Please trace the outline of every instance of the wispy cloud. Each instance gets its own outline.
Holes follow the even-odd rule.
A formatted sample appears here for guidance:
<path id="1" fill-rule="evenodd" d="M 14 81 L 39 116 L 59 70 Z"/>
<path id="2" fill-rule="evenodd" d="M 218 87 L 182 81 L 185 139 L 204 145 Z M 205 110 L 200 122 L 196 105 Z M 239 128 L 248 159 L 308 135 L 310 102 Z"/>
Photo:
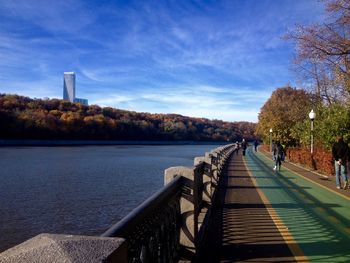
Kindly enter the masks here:
<path id="1" fill-rule="evenodd" d="M 209 2 L 205 1 L 135 1 L 110 2 L 69 0 L 49 2 L 43 0 L 19 1 L 3 1 L 0 8 L 0 92 L 17 93 L 33 97 L 54 96 L 60 97 L 62 93 L 62 72 L 67 71 L 77 71 L 77 95 L 88 98 L 91 103 L 140 111 L 175 113 L 192 116 L 232 120 L 257 120 L 257 113 L 274 88 L 290 83 L 294 83 L 293 75 L 288 71 L 293 49 L 279 37 L 297 23 L 309 23 L 322 19 L 322 5 L 316 0 L 286 0 L 282 1 L 266 0 L 258 1 L 242 0 Z"/>
<path id="2" fill-rule="evenodd" d="M 263 91 L 257 94 L 254 90 L 244 87 L 221 87 L 199 86 L 194 86 L 190 87 L 179 87 L 139 90 L 135 93 L 131 95 L 126 91 L 121 91 L 121 94 L 110 94 L 106 99 L 97 94 L 90 102 L 105 106 L 112 106 L 125 109 L 140 111 L 146 111 L 154 113 L 175 113 L 188 116 L 201 117 L 205 117 L 211 119 L 223 119 L 232 121 L 237 120 L 243 120 L 256 121 L 260 105 L 260 101 L 267 99 L 271 92 Z"/>
<path id="3" fill-rule="evenodd" d="M 80 32 L 78 31 L 93 23 L 95 17 L 92 10 L 90 11 L 84 4 L 84 2 L 76 1 L 72 0 L 48 2 L 44 0 L 27 1 L 25 0 L 19 0 L 15 1 L 2 1 L 0 9 L 2 14 L 11 21 L 15 16 L 19 22 L 30 23 L 38 27 L 46 30 L 50 33 L 66 33 L 70 34 Z"/>

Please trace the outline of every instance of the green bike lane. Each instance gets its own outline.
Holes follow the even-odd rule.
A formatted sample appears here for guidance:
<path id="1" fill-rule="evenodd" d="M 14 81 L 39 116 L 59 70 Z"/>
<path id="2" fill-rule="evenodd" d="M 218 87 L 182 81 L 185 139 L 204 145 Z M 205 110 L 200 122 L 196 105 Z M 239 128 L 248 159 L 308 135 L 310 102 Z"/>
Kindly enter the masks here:
<path id="1" fill-rule="evenodd" d="M 278 172 L 273 171 L 274 162 L 263 154 L 258 152 L 253 152 L 249 149 L 245 158 L 245 162 L 249 171 L 259 190 L 267 201 L 274 212 L 282 223 L 284 229 L 282 233 L 285 237 L 286 242 L 290 244 L 291 251 L 296 247 L 300 248 L 303 253 L 306 257 L 310 262 L 350 262 L 350 199 L 324 187 L 316 182 L 311 181 L 284 167 Z"/>

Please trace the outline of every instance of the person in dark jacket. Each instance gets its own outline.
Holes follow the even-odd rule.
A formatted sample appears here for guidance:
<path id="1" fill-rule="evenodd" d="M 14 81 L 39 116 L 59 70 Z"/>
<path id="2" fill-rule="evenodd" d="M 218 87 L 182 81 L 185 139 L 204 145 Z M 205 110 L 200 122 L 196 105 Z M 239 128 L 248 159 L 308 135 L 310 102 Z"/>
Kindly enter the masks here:
<path id="1" fill-rule="evenodd" d="M 347 168 L 346 170 L 347 164 L 348 159 L 349 161 L 350 150 L 348 145 L 343 141 L 343 137 L 339 136 L 338 138 L 337 136 L 337 142 L 334 143 L 332 147 L 332 153 L 334 161 L 336 180 L 336 185 L 337 189 L 341 189 L 341 178 L 343 181 L 344 185 L 343 189 L 345 189 L 348 187 Z"/>
<path id="2" fill-rule="evenodd" d="M 273 148 L 273 154 L 275 162 L 274 170 L 281 170 L 281 167 L 282 161 L 284 158 L 284 151 L 283 147 L 280 142 L 276 142 L 276 143 Z"/>
<path id="3" fill-rule="evenodd" d="M 258 140 L 255 140 L 254 145 L 255 152 L 257 152 L 257 148 L 259 144 Z"/>
<path id="4" fill-rule="evenodd" d="M 245 156 L 246 152 L 246 151 L 248 144 L 245 140 L 246 139 L 243 139 L 241 144 L 242 150 L 242 155 Z"/>

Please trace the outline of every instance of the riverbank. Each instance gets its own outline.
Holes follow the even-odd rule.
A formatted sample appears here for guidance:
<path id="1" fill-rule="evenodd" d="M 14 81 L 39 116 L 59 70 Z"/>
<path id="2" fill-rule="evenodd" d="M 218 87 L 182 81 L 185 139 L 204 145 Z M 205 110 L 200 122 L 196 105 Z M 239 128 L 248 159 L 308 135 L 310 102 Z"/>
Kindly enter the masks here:
<path id="1" fill-rule="evenodd" d="M 228 142 L 224 142 L 202 141 L 156 141 L 134 140 L 135 141 L 129 140 L 123 140 L 125 141 L 119 140 L 0 140 L 0 147 L 15 146 L 72 146 L 105 145 L 220 145 L 230 143 Z"/>

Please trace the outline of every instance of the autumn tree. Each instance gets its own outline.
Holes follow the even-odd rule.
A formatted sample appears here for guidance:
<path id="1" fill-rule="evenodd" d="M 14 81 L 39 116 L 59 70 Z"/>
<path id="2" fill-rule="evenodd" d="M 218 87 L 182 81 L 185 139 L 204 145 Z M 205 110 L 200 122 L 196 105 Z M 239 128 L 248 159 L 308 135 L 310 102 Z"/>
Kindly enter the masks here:
<path id="1" fill-rule="evenodd" d="M 350 102 L 350 0 L 325 0 L 326 6 L 327 16 L 324 23 L 311 25 L 307 26 L 299 25 L 292 31 L 287 34 L 286 38 L 296 43 L 296 57 L 295 62 L 303 76 L 312 81 L 312 87 L 316 94 L 327 104 Z"/>
<path id="2" fill-rule="evenodd" d="M 336 141 L 336 136 L 343 135 L 345 142 L 350 142 L 350 108 L 345 108 L 342 104 L 335 103 L 330 106 L 323 105 L 319 105 L 318 112 L 318 116 L 315 120 L 315 138 L 317 145 L 322 145 L 324 148 L 331 149 L 332 144 Z"/>
<path id="3" fill-rule="evenodd" d="M 257 134 L 260 135 L 267 143 L 269 136 L 269 131 L 272 127 L 273 133 L 273 139 L 278 140 L 289 146 L 292 145 L 296 145 L 300 143 L 300 137 L 298 132 L 295 128 L 297 124 L 302 122 L 308 117 L 308 113 L 311 109 L 312 101 L 312 96 L 302 89 L 298 89 L 288 86 L 286 87 L 280 88 L 274 91 L 271 96 L 262 107 L 258 117 L 259 121 L 257 127 Z"/>

